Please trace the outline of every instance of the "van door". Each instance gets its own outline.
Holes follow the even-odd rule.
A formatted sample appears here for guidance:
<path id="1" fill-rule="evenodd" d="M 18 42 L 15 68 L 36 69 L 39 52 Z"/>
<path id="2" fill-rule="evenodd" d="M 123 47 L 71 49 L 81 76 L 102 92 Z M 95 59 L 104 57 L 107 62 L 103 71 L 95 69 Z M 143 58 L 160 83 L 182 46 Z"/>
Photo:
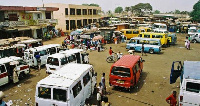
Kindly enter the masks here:
<path id="1" fill-rule="evenodd" d="M 38 104 L 38 106 L 51 106 L 52 104 L 51 100 L 52 102 L 52 98 L 53 96 L 51 87 L 45 86 L 39 86 L 41 85 L 37 86 L 36 91 L 36 96 L 35 94 L 36 99 L 35 97 L 36 104 Z"/>
<path id="2" fill-rule="evenodd" d="M 5 84 L 9 82 L 9 79 L 7 71 L 4 65 L 0 65 L 0 86 Z"/>
<path id="3" fill-rule="evenodd" d="M 81 82 L 82 81 L 78 81 L 78 82 L 72 89 L 74 99 L 71 99 L 70 103 L 71 101 L 70 105 L 75 106 L 80 106 L 82 103 L 82 106 L 84 101 L 83 98 L 84 100 L 83 96 L 84 96 L 83 92 L 83 88 Z"/>
<path id="4" fill-rule="evenodd" d="M 140 76 L 140 70 L 139 72 L 140 69 L 138 63 L 136 63 L 135 65 L 136 77 L 135 75 L 136 79 L 136 84 L 139 80 Z"/>
<path id="5" fill-rule="evenodd" d="M 48 55 L 46 50 L 44 50 L 40 51 L 41 66 L 42 65 L 46 64 L 46 62 Z"/>
<path id="6" fill-rule="evenodd" d="M 174 61 L 172 64 L 170 76 L 170 84 L 171 84 L 175 83 L 178 77 L 181 76 L 182 72 L 182 67 L 183 69 L 181 62 L 182 61 Z"/>
<path id="7" fill-rule="evenodd" d="M 58 88 L 53 88 L 53 100 L 51 102 L 51 106 L 68 106 L 67 97 L 67 90 L 66 89 Z"/>

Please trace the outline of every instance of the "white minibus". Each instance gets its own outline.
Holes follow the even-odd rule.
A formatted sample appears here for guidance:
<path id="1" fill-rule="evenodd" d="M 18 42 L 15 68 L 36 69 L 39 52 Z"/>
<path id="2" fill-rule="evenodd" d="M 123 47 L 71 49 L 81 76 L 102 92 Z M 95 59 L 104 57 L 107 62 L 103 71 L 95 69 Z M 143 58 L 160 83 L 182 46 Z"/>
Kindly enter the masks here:
<path id="1" fill-rule="evenodd" d="M 36 106 L 82 106 L 85 104 L 85 100 L 91 96 L 93 94 L 96 83 L 96 73 L 94 73 L 94 70 L 92 65 L 86 64 L 79 64 L 71 63 L 66 65 L 54 73 L 41 80 L 37 83 L 36 88 L 35 98 Z"/>

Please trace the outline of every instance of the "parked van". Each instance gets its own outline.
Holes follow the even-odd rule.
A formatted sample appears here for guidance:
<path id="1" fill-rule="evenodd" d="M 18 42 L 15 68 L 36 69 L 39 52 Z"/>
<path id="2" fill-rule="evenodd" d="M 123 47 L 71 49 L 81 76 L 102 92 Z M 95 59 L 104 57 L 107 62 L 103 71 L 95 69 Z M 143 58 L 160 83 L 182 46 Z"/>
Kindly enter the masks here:
<path id="1" fill-rule="evenodd" d="M 36 106 L 52 106 L 50 105 L 59 106 L 82 106 L 85 104 L 85 100 L 91 96 L 93 94 L 96 83 L 96 75 L 94 72 L 93 66 L 88 64 L 77 64 L 71 63 L 66 65 L 54 73 L 41 80 L 37 83 L 36 88 L 35 98 Z"/>
<path id="2" fill-rule="evenodd" d="M 116 86 L 123 87 L 127 89 L 129 89 L 129 91 L 137 84 L 141 75 L 141 73 L 143 69 L 143 64 L 144 60 L 142 60 L 142 58 L 140 56 L 136 55 L 125 55 L 123 56 L 116 62 L 111 66 L 109 77 L 109 82 L 110 86 L 114 86 L 114 87 Z"/>
<path id="3" fill-rule="evenodd" d="M 133 37 L 135 38 L 131 38 L 130 40 L 126 45 L 126 49 L 138 51 L 141 51 L 142 49 L 142 44 L 144 44 L 144 52 L 155 53 L 160 53 L 161 49 L 161 44 L 160 39 L 145 38 L 137 37 Z"/>
<path id="4" fill-rule="evenodd" d="M 154 23 L 152 26 L 153 31 L 156 31 L 163 30 L 167 31 L 167 25 L 162 23 Z"/>
<path id="5" fill-rule="evenodd" d="M 29 65 L 30 66 L 34 67 L 37 66 L 37 59 L 34 57 L 39 54 L 40 56 L 41 61 L 41 65 L 47 64 L 46 63 L 47 57 L 51 54 L 58 53 L 59 51 L 60 45 L 58 44 L 48 44 L 50 45 L 45 45 L 41 46 L 28 49 L 25 50 L 24 54 L 24 58 L 25 60 Z"/>
<path id="6" fill-rule="evenodd" d="M 170 77 L 170 84 L 175 83 L 178 77 L 180 76 L 180 85 L 179 102 L 179 106 L 198 106 L 200 103 L 199 96 L 200 98 L 200 70 L 199 72 L 200 66 L 200 61 L 184 61 L 183 65 L 182 66 L 181 61 L 175 61 L 174 63 L 173 61 Z"/>
<path id="7" fill-rule="evenodd" d="M 197 27 L 191 27 L 189 28 L 188 29 L 188 35 L 192 35 L 196 33 L 197 33 Z"/>
<path id="8" fill-rule="evenodd" d="M 160 33 L 150 32 L 146 32 L 142 33 L 139 33 L 141 34 L 137 36 L 140 37 L 147 38 L 160 39 L 161 43 L 162 46 L 166 46 L 167 44 L 168 35 L 164 33 Z"/>
<path id="9" fill-rule="evenodd" d="M 142 31 L 140 32 L 151 32 L 151 28 L 147 27 L 140 27 L 138 28 Z"/>
<path id="10" fill-rule="evenodd" d="M 122 29 L 121 32 L 125 35 L 127 39 L 131 39 L 132 37 L 136 37 L 140 34 L 141 30 L 139 29 Z"/>
<path id="11" fill-rule="evenodd" d="M 12 81 L 13 81 L 13 70 L 16 66 L 17 74 L 18 78 L 21 79 L 25 77 L 25 75 L 29 74 L 30 73 L 30 69 L 28 65 L 24 62 L 22 58 L 14 56 L 10 56 L 12 57 L 8 57 L 2 58 L 0 60 L 0 77 L 1 75 L 0 80 L 0 86 L 4 85 Z"/>
<path id="12" fill-rule="evenodd" d="M 69 63 L 86 63 L 83 61 L 85 56 L 86 56 L 85 53 L 81 53 L 84 51 L 81 49 L 70 49 L 59 53 L 54 54 L 47 57 L 46 72 L 48 73 L 52 73 L 58 70 L 64 66 L 65 65 Z M 89 58 L 88 59 L 89 61 Z"/>
<path id="13" fill-rule="evenodd" d="M 20 44 L 25 44 L 28 48 L 39 47 L 37 46 L 42 46 L 42 39 L 30 39 L 26 40 L 23 40 L 17 43 Z"/>

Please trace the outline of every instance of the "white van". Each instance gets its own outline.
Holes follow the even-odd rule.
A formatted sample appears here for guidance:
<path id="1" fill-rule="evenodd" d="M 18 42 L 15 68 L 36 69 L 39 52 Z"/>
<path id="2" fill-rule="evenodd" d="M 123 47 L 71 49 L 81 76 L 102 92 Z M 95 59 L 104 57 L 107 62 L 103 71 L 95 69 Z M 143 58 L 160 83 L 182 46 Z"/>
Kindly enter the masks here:
<path id="1" fill-rule="evenodd" d="M 84 57 L 88 55 L 84 53 L 81 53 L 84 51 L 81 49 L 70 49 L 59 53 L 54 54 L 47 57 L 46 72 L 48 73 L 52 73 L 59 69 L 65 65 L 69 63 L 86 63 L 83 60 L 86 58 Z"/>
<path id="2" fill-rule="evenodd" d="M 24 54 L 24 58 L 25 60 L 29 65 L 30 66 L 34 67 L 37 66 L 37 59 L 34 57 L 39 54 L 40 54 L 41 64 L 42 65 L 46 64 L 46 60 L 49 55 L 51 54 L 58 53 L 59 51 L 60 45 L 58 44 L 52 44 L 48 45 L 45 45 L 41 46 L 28 49 L 25 50 Z"/>
<path id="3" fill-rule="evenodd" d="M 66 65 L 59 70 L 52 74 L 41 80 L 37 83 L 36 88 L 35 98 L 36 106 L 81 106 L 85 104 L 85 100 L 90 97 L 93 93 L 96 83 L 96 75 L 94 72 L 93 66 L 88 64 L 79 64 L 71 63 Z"/>
<path id="4" fill-rule="evenodd" d="M 200 104 L 200 61 L 184 61 L 183 72 L 183 73 L 181 77 L 180 89 L 179 100 L 179 105 L 182 106 L 199 106 Z"/>
<path id="5" fill-rule="evenodd" d="M 13 81 L 13 70 L 16 66 L 17 74 L 17 75 L 19 79 L 23 79 L 25 76 L 26 75 L 30 73 L 30 69 L 28 65 L 24 62 L 22 58 L 14 56 L 10 56 L 12 57 L 8 57 L 2 58 L 0 60 L 0 77 L 1 75 L 0 80 L 0 86 L 1 86 L 10 82 Z M 11 65 L 11 62 L 16 63 L 16 64 Z"/>

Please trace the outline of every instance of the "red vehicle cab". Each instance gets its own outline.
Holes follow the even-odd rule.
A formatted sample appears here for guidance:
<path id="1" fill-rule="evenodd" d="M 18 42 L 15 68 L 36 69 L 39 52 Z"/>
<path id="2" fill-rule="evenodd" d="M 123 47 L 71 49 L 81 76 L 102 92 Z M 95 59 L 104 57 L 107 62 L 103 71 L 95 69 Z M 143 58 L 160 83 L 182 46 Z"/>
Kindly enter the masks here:
<path id="1" fill-rule="evenodd" d="M 139 80 L 140 76 L 141 73 L 143 68 L 143 64 L 144 60 L 139 56 L 135 55 L 125 55 L 121 58 L 111 66 L 109 78 L 109 83 L 110 85 L 115 87 L 116 86 L 117 86 L 129 89 L 129 91 L 136 85 Z"/>

